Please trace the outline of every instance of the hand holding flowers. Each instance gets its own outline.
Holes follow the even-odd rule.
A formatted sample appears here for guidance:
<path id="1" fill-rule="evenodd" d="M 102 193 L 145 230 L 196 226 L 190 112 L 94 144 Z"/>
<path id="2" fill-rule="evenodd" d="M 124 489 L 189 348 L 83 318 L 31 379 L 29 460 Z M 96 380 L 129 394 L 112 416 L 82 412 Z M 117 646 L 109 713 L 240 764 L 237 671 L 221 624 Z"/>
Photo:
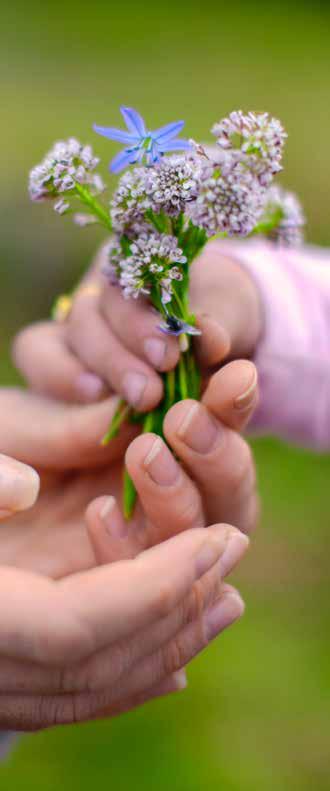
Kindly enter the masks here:
<path id="1" fill-rule="evenodd" d="M 261 233 L 287 241 L 297 241 L 303 219 L 298 205 L 270 186 L 274 175 L 279 171 L 285 135 L 280 123 L 264 115 L 235 113 L 214 127 L 218 145 L 204 148 L 184 141 L 170 139 L 182 128 L 182 122 L 149 133 L 139 115 L 125 107 L 122 111 L 129 128 L 128 133 L 102 127 L 101 133 L 125 143 L 127 147 L 114 161 L 112 167 L 116 172 L 127 164 L 140 164 L 124 174 L 112 199 L 109 215 L 97 199 L 101 184 L 94 172 L 95 160 L 88 149 L 88 157 L 83 147 L 78 148 L 70 141 L 61 161 L 54 161 L 56 147 L 43 165 L 33 171 L 31 177 L 31 198 L 40 199 L 46 196 L 61 198 L 60 211 L 68 214 L 71 210 L 70 198 L 84 203 L 88 213 L 78 222 L 100 222 L 115 233 L 107 248 L 108 259 L 104 271 L 110 282 L 113 295 L 121 290 L 126 299 L 147 298 L 158 312 L 159 335 L 179 336 L 181 352 L 178 366 L 164 375 L 165 398 L 154 411 L 143 416 L 121 402 L 106 439 L 115 436 L 123 419 L 142 423 L 144 430 L 152 430 L 161 435 L 164 415 L 173 403 L 188 396 L 199 398 L 199 373 L 189 336 L 199 333 L 189 303 L 189 280 L 190 268 L 209 238 L 238 237 Z M 134 494 L 127 478 L 125 495 L 127 511 L 131 510 Z M 186 150 L 184 155 L 172 155 L 163 158 L 163 153 L 179 148 Z M 131 302 L 132 320 L 135 311 Z"/>

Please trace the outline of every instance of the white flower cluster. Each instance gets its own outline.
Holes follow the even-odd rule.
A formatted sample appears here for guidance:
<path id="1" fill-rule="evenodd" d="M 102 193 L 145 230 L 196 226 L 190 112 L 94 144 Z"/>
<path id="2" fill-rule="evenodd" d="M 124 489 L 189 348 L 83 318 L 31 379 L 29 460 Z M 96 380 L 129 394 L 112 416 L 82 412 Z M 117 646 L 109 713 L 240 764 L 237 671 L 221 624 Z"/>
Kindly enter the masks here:
<path id="1" fill-rule="evenodd" d="M 303 232 L 303 228 L 306 222 L 302 207 L 297 197 L 294 193 L 287 191 L 280 187 L 274 185 L 267 191 L 267 200 L 265 212 L 265 216 L 270 218 L 276 211 L 280 211 L 282 216 L 278 224 L 273 231 L 269 232 L 269 238 L 286 245 L 295 246 L 301 244 L 304 238 Z"/>
<path id="2" fill-rule="evenodd" d="M 94 194 L 100 193 L 105 188 L 100 175 L 93 172 L 99 163 L 99 159 L 95 157 L 90 146 L 83 146 L 76 138 L 71 138 L 67 141 L 58 141 L 46 156 L 44 160 L 30 172 L 29 183 L 29 193 L 32 200 L 39 201 L 49 198 L 61 197 L 54 207 L 59 214 L 64 214 L 70 206 L 69 202 L 60 196 L 65 193 L 69 192 L 75 188 L 76 183 L 89 186 Z"/>
<path id="3" fill-rule="evenodd" d="M 226 165 L 220 167 L 219 163 L 209 161 L 204 167 L 201 174 L 199 194 L 195 203 L 190 206 L 189 215 L 194 224 L 204 229 L 209 237 L 219 232 L 226 233 L 230 236 L 246 236 L 252 231 L 262 214 L 265 202 L 265 191 L 253 174 L 238 162 L 236 163 L 228 160 Z"/>
<path id="4" fill-rule="evenodd" d="M 187 260 L 178 246 L 176 238 L 170 235 L 154 233 L 142 233 L 135 241 L 130 243 L 130 252 L 128 256 L 124 254 L 117 240 L 111 241 L 108 250 L 108 263 L 105 269 L 105 273 L 112 284 L 118 284 L 122 289 L 125 298 L 136 298 L 140 295 L 150 295 L 152 286 L 156 285 L 159 289 L 163 303 L 171 301 L 173 293 L 173 281 L 182 281 L 184 273 L 180 264 L 185 264 Z"/>
<path id="5" fill-rule="evenodd" d="M 212 129 L 212 133 L 216 136 L 218 145 L 225 151 L 230 152 L 231 156 L 245 164 L 249 170 L 257 176 L 262 186 L 269 186 L 274 175 L 282 169 L 281 162 L 284 144 L 287 136 L 279 120 L 270 117 L 268 113 L 256 113 L 250 112 L 244 115 L 242 111 L 234 111 L 226 118 L 215 124 Z"/>
<path id="6" fill-rule="evenodd" d="M 197 198 L 199 183 L 199 174 L 196 161 L 179 155 L 163 158 L 160 163 L 152 167 L 139 167 L 125 173 L 120 180 L 118 188 L 111 202 L 111 217 L 114 229 L 120 233 L 129 228 L 131 230 L 132 223 L 139 223 L 148 209 L 157 214 L 161 211 L 170 217 L 185 211 L 186 205 Z"/>

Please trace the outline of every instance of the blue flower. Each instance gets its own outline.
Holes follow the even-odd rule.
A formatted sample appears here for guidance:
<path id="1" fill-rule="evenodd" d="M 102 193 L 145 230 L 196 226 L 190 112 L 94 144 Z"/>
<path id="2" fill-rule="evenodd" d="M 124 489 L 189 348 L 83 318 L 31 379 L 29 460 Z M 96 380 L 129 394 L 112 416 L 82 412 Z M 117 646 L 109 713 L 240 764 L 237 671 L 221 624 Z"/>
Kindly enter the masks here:
<path id="1" fill-rule="evenodd" d="M 163 333 L 172 335 L 179 336 L 183 334 L 192 335 L 201 335 L 201 331 L 194 326 L 187 323 L 177 317 L 173 315 L 168 315 L 165 322 L 158 326 Z"/>
<path id="2" fill-rule="evenodd" d="M 184 126 L 184 121 L 170 123 L 154 131 L 147 130 L 143 119 L 136 110 L 122 106 L 120 109 L 128 130 L 126 131 L 110 127 L 93 126 L 94 131 L 112 140 L 125 144 L 124 150 L 118 153 L 110 163 L 110 170 L 116 174 L 127 166 L 145 161 L 148 166 L 153 165 L 159 161 L 165 152 L 184 150 L 190 150 L 193 146 L 186 140 L 176 138 Z"/>

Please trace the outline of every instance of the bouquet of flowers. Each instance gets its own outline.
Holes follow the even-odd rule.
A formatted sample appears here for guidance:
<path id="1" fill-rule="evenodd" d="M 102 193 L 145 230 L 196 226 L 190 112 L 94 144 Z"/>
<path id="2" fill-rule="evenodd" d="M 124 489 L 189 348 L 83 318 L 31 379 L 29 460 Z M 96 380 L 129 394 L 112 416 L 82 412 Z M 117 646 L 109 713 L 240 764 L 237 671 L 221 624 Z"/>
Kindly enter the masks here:
<path id="1" fill-rule="evenodd" d="M 103 442 L 107 443 L 117 434 L 123 421 L 128 420 L 141 424 L 142 431 L 152 431 L 162 435 L 163 416 L 174 403 L 187 397 L 198 399 L 200 395 L 200 377 L 191 339 L 200 332 L 189 306 L 189 272 L 192 262 L 211 238 L 246 237 L 262 233 L 277 243 L 296 244 L 301 241 L 304 216 L 297 198 L 272 182 L 282 168 L 281 163 L 286 134 L 280 122 L 265 113 L 235 111 L 212 127 L 215 143 L 203 145 L 178 137 L 184 125 L 182 120 L 149 132 L 139 112 L 123 106 L 121 112 L 128 130 L 94 125 L 95 132 L 124 145 L 109 165 L 115 175 L 125 169 L 108 206 L 99 198 L 106 188 L 97 169 L 99 161 L 89 145 L 83 145 L 73 138 L 56 144 L 41 163 L 30 172 L 29 194 L 33 201 L 51 200 L 58 215 L 72 215 L 78 226 L 100 223 L 110 235 L 104 277 L 121 289 L 125 299 L 148 299 L 159 314 L 159 332 L 178 336 L 181 353 L 177 367 L 164 375 L 164 397 L 158 407 L 147 414 L 138 414 L 121 400 Z M 133 484 L 125 470 L 124 479 L 124 511 L 127 518 L 134 508 L 135 492 Z"/>

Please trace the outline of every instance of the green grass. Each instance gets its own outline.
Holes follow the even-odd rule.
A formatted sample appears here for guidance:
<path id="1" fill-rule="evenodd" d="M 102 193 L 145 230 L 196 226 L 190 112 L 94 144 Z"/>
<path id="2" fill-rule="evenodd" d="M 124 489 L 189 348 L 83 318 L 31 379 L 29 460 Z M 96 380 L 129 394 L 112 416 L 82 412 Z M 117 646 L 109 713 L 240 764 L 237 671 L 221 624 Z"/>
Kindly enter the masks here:
<path id="1" fill-rule="evenodd" d="M 91 133 L 91 122 L 119 124 L 118 106 L 122 101 L 142 109 L 153 126 L 181 116 L 187 119 L 187 135 L 205 139 L 211 122 L 235 107 L 268 109 L 281 118 L 290 133 L 283 181 L 300 192 L 309 217 L 308 237 L 314 241 L 330 245 L 329 212 L 329 38 L 330 16 L 327 4 L 301 2 L 253 3 L 169 2 L 165 5 L 99 2 L 36 2 L 7 4 L 2 16 L 0 58 L 2 105 L 0 136 L 3 155 L 0 207 L 3 218 L 0 239 L 2 352 L 0 373 L 3 384 L 15 380 L 8 353 L 9 338 L 22 324 L 48 314 L 55 293 L 70 287 L 87 264 L 100 235 L 77 230 L 44 207 L 29 206 L 26 196 L 26 173 L 57 137 L 74 134 L 93 143 L 106 164 L 116 148 Z M 246 617 L 194 662 L 189 672 L 189 691 L 111 722 L 63 729 L 24 738 L 9 764 L 0 771 L 0 788 L 4 791 L 72 791 L 93 788 L 193 791 L 220 789 L 224 791 L 324 791 L 329 788 L 328 624 L 329 614 L 328 544 L 330 459 L 286 448 L 269 439 L 254 443 L 264 507 L 261 530 L 254 536 L 253 549 L 236 580 L 247 602 Z"/>

